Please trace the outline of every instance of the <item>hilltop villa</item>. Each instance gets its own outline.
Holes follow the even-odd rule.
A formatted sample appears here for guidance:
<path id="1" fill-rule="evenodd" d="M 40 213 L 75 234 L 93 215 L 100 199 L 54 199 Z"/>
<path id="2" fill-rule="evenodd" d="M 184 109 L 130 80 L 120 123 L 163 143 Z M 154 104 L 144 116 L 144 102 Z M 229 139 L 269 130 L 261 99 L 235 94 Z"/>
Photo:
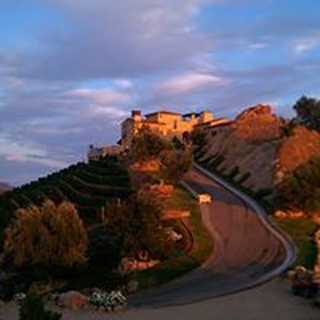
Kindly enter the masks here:
<path id="1" fill-rule="evenodd" d="M 171 140 L 175 136 L 181 139 L 185 132 L 190 132 L 195 128 L 211 128 L 229 124 L 231 121 L 226 118 L 214 118 L 212 113 L 208 111 L 203 111 L 199 113 L 192 112 L 186 114 L 182 114 L 170 111 L 157 111 L 143 116 L 140 110 L 133 110 L 130 117 L 125 120 L 121 123 L 121 138 L 119 141 L 119 146 L 110 146 L 98 147 L 90 146 L 88 153 L 88 160 L 94 160 L 104 156 L 107 154 L 114 154 L 130 148 L 134 137 L 142 127 L 146 127 L 155 132 Z"/>
<path id="2" fill-rule="evenodd" d="M 214 119 L 212 113 L 207 111 L 203 111 L 199 113 L 191 112 L 193 113 L 184 114 L 168 111 L 158 111 L 148 114 L 143 117 L 140 110 L 133 110 L 130 118 L 127 118 L 121 125 L 122 132 L 121 141 L 121 146 L 125 149 L 130 148 L 134 136 L 142 127 L 146 127 L 153 131 L 171 139 L 175 136 L 181 139 L 185 132 L 191 132 L 196 126 L 211 127 L 223 123 L 230 122 L 230 120 L 224 118 Z"/>

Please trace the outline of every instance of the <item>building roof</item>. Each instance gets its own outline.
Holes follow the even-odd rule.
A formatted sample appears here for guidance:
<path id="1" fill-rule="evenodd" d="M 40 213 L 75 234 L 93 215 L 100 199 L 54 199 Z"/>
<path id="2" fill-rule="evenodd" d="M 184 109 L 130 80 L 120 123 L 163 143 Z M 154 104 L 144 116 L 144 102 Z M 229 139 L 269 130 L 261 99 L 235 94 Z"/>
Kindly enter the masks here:
<path id="1" fill-rule="evenodd" d="M 163 110 L 159 111 L 157 111 L 152 113 L 146 114 L 145 117 L 149 117 L 157 114 L 167 114 L 172 115 L 181 116 L 181 114 L 176 112 L 169 111 Z"/>
<path id="2" fill-rule="evenodd" d="M 184 114 L 181 116 L 185 118 L 186 117 L 191 117 L 192 115 L 196 115 L 194 116 L 199 117 L 200 115 L 200 113 L 198 112 L 192 112 Z"/>
<path id="3" fill-rule="evenodd" d="M 226 126 L 231 124 L 233 122 L 229 119 L 225 118 L 216 118 L 218 119 L 213 119 L 206 122 L 200 123 L 195 125 L 195 127 L 206 126 L 211 127 Z"/>

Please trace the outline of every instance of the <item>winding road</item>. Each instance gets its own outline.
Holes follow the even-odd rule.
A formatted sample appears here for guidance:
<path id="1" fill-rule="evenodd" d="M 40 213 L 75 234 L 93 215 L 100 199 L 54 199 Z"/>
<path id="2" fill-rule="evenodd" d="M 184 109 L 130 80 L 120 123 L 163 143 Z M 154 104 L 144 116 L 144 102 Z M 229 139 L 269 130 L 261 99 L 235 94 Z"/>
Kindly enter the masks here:
<path id="1" fill-rule="evenodd" d="M 178 279 L 157 288 L 141 291 L 130 297 L 128 306 L 137 307 L 161 307 L 187 304 L 244 290 L 262 283 L 283 272 L 293 261 L 295 257 L 294 244 L 270 224 L 262 209 L 248 197 L 200 167 L 194 166 L 184 181 L 185 186 L 195 193 L 207 193 L 213 196 L 213 201 L 209 204 L 201 204 L 202 220 L 213 238 L 214 246 L 213 251 L 206 262 L 199 268 Z"/>

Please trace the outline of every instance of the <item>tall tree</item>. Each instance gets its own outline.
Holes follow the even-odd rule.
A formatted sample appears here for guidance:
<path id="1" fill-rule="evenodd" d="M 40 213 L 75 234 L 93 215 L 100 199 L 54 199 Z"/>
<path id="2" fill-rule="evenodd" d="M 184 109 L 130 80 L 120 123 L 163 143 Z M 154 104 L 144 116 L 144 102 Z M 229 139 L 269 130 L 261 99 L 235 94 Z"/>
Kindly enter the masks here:
<path id="1" fill-rule="evenodd" d="M 55 205 L 52 201 L 46 200 L 41 207 L 35 206 L 18 209 L 15 213 L 14 219 L 10 226 L 6 229 L 6 237 L 4 247 L 5 256 L 11 258 L 14 265 L 19 267 L 30 266 L 47 266 L 70 267 L 86 263 L 87 239 L 87 234 L 82 221 L 79 217 L 76 208 L 72 203 L 64 202 L 59 205 Z"/>
<path id="2" fill-rule="evenodd" d="M 320 100 L 315 98 L 311 98 L 304 96 L 302 96 L 295 104 L 293 107 L 297 114 L 296 119 L 297 122 L 311 129 L 315 130 L 320 131 Z"/>
<path id="3" fill-rule="evenodd" d="M 133 143 L 131 149 L 131 154 L 135 161 L 143 161 L 158 157 L 161 151 L 174 148 L 171 143 L 159 135 L 149 129 L 150 128 L 143 127 L 133 139 Z"/>
<path id="4" fill-rule="evenodd" d="M 121 255 L 137 257 L 141 251 L 146 251 L 150 253 L 152 257 L 159 258 L 164 258 L 169 255 L 173 247 L 173 243 L 162 226 L 161 217 L 161 206 L 151 194 L 144 192 L 139 192 L 123 203 L 111 203 L 106 206 L 107 224 L 114 235 L 115 239 L 122 251 Z"/>
<path id="5" fill-rule="evenodd" d="M 164 179 L 173 183 L 177 183 L 189 170 L 192 164 L 192 153 L 191 148 L 187 148 L 184 150 L 174 150 L 176 149 L 168 150 L 164 150 L 160 155 L 162 166 L 162 175 Z"/>

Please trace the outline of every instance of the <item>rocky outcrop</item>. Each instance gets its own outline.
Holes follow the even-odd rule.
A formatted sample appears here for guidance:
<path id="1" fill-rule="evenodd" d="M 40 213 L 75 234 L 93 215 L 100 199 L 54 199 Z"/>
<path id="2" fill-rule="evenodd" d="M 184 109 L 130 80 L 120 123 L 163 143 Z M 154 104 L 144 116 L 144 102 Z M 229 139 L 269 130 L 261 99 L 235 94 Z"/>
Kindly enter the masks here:
<path id="1" fill-rule="evenodd" d="M 277 170 L 280 175 L 280 178 L 288 173 L 293 171 L 301 165 L 307 162 L 311 157 L 316 155 L 320 153 L 320 134 L 315 131 L 309 130 L 304 127 L 300 126 L 295 128 L 292 135 L 282 141 L 281 147 L 279 151 L 278 158 L 279 160 Z"/>
<path id="2" fill-rule="evenodd" d="M 207 130 L 207 144 L 204 150 L 204 154 L 200 159 L 212 164 L 219 158 L 217 169 L 226 175 L 230 175 L 235 181 L 240 182 L 244 186 L 256 191 L 263 189 L 272 189 L 287 174 L 292 171 L 300 165 L 306 162 L 320 150 L 320 133 L 299 126 L 294 129 L 291 136 L 287 136 L 283 134 L 283 126 L 287 123 L 285 120 L 273 114 L 271 106 L 260 105 L 249 108 L 238 115 L 235 120 L 229 125 L 213 127 Z"/>
<path id="3" fill-rule="evenodd" d="M 281 138 L 281 128 L 284 123 L 284 121 L 271 113 L 271 106 L 258 105 L 258 106 L 249 108 L 241 113 L 237 116 L 235 121 L 232 125 L 234 132 L 235 138 L 246 141 L 248 143 L 255 143 L 268 142 L 276 140 Z"/>

